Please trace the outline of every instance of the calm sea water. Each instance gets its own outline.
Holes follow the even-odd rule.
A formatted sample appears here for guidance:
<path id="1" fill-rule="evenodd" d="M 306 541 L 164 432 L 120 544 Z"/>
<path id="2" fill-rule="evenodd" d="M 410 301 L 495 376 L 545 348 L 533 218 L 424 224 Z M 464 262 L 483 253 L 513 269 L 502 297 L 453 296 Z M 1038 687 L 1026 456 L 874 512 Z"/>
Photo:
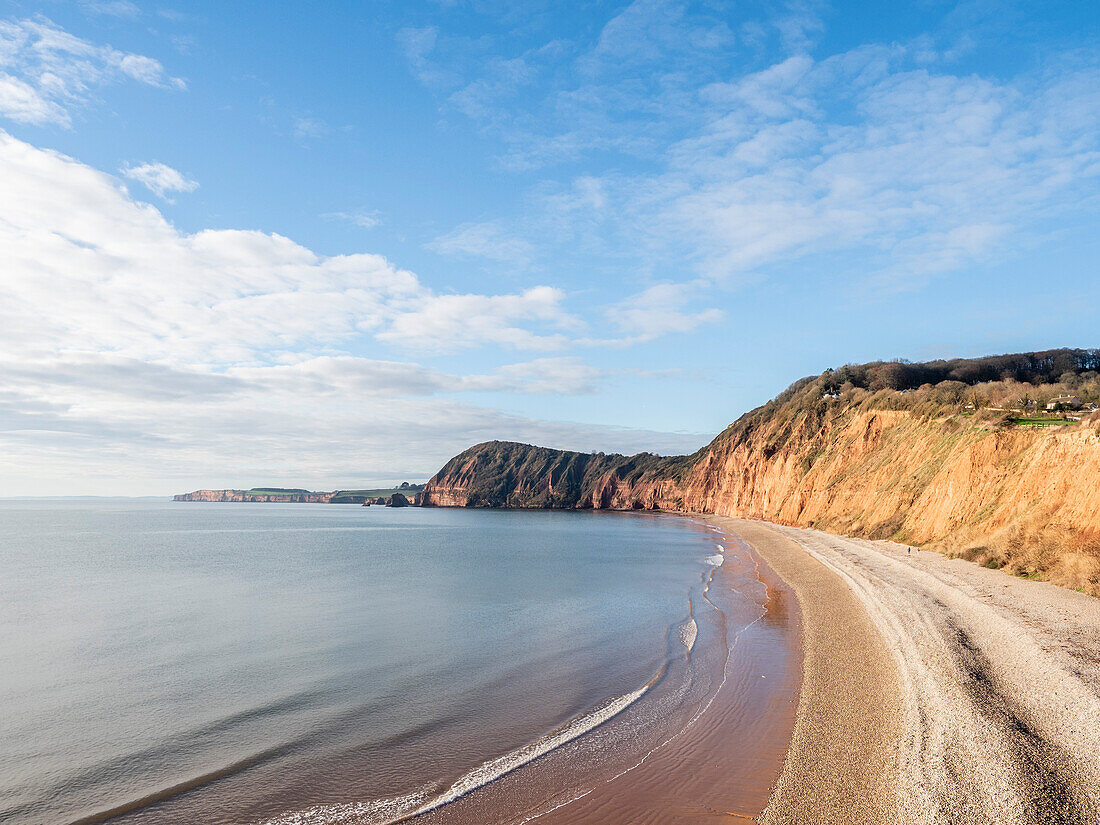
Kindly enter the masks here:
<path id="1" fill-rule="evenodd" d="M 133 823 L 377 822 L 465 791 L 583 733 L 623 709 L 682 656 L 701 628 L 690 619 L 715 562 L 714 533 L 689 520 L 651 515 L 365 508 L 355 506 L 77 501 L 0 502 L 0 820 L 13 825 L 105 821 Z"/>

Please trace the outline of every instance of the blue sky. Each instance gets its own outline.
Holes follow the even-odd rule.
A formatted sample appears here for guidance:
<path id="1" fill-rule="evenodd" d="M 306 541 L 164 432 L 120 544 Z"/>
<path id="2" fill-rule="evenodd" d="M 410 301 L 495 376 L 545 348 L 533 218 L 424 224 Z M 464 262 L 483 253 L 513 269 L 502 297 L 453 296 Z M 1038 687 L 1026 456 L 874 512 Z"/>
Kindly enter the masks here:
<path id="1" fill-rule="evenodd" d="M 527 2 L 160 4 L 123 1 L 0 4 L 0 494 L 167 493 L 195 487 L 282 483 L 324 488 L 428 477 L 454 451 L 495 436 L 577 449 L 689 451 L 797 378 L 848 362 L 899 357 L 915 359 L 1098 344 L 1100 119 L 1100 15 L 1094 2 L 830 3 Z"/>

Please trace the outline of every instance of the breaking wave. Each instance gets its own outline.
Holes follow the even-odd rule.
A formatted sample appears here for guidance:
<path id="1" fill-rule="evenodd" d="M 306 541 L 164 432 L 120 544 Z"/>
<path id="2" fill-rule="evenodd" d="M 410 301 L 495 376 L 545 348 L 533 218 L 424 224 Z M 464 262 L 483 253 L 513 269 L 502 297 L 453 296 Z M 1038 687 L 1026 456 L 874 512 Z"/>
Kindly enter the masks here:
<path id="1" fill-rule="evenodd" d="M 583 735 L 617 715 L 641 698 L 663 674 L 663 669 L 640 689 L 616 698 L 587 714 L 576 718 L 547 736 L 496 759 L 488 761 L 459 779 L 447 791 L 411 812 L 407 816 L 419 815 L 443 806 L 525 765 L 543 755 Z"/>
<path id="2" fill-rule="evenodd" d="M 262 825 L 381 825 L 398 821 L 426 799 L 426 793 L 415 793 L 405 796 L 366 802 L 356 802 L 315 806 L 305 810 L 291 812 L 263 821 Z"/>
<path id="3" fill-rule="evenodd" d="M 577 717 L 544 737 L 502 756 L 484 763 L 461 777 L 440 795 L 433 797 L 423 792 L 387 799 L 317 806 L 305 810 L 286 813 L 263 821 L 260 825 L 391 825 L 442 807 L 490 783 L 596 728 L 620 713 L 641 698 L 665 673 L 663 669 L 640 689 L 611 700 L 587 714 Z"/>

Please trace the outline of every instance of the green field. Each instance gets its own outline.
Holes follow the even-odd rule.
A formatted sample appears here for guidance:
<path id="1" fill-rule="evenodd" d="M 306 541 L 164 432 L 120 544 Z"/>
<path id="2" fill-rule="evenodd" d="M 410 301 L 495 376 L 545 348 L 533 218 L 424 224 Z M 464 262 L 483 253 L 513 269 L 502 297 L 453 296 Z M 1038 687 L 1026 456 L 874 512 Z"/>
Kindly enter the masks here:
<path id="1" fill-rule="evenodd" d="M 1049 418 L 1040 418 L 1030 417 L 1028 418 L 1011 418 L 1010 421 L 1014 424 L 1029 426 L 1052 426 L 1067 425 L 1075 422 L 1063 419 Z"/>
<path id="2" fill-rule="evenodd" d="M 384 488 L 360 490 L 340 490 L 336 492 L 340 495 L 350 495 L 366 497 L 384 497 L 389 496 L 395 493 L 402 493 L 408 496 L 414 495 L 421 490 L 423 485 L 415 485 L 411 487 L 403 489 L 399 488 Z"/>

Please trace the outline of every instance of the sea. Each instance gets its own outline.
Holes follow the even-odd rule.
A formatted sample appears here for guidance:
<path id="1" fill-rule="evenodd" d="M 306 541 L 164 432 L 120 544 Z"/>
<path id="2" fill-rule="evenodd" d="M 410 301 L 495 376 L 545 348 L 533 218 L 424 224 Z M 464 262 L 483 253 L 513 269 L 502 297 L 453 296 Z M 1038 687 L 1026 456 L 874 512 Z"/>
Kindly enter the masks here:
<path id="1" fill-rule="evenodd" d="M 700 519 L 648 513 L 537 512 L 333 505 L 75 499 L 0 501 L 0 821 L 8 825 L 202 823 L 209 825 L 371 825 L 407 821 L 468 823 L 566 821 L 595 790 L 638 768 L 698 724 L 732 674 L 779 713 L 778 731 L 790 716 L 756 678 L 771 676 L 789 706 L 797 662 L 793 624 L 769 608 L 769 586 L 751 550 Z"/>

